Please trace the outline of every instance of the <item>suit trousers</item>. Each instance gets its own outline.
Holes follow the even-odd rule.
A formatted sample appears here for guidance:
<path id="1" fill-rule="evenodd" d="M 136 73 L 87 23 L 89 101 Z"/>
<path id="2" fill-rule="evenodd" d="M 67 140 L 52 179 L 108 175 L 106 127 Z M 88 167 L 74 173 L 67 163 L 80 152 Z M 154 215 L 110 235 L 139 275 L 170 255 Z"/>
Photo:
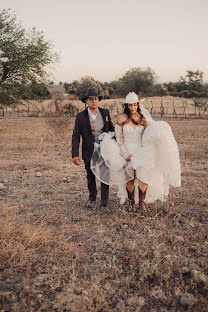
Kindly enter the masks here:
<path id="1" fill-rule="evenodd" d="M 85 162 L 85 167 L 87 174 L 86 178 L 87 178 L 88 187 L 89 193 L 89 199 L 93 201 L 97 200 L 96 199 L 97 193 L 96 180 L 95 176 L 91 170 L 90 167 L 90 162 Z M 109 194 L 109 185 L 107 185 L 103 183 L 101 183 L 101 204 L 103 205 L 107 205 Z"/>

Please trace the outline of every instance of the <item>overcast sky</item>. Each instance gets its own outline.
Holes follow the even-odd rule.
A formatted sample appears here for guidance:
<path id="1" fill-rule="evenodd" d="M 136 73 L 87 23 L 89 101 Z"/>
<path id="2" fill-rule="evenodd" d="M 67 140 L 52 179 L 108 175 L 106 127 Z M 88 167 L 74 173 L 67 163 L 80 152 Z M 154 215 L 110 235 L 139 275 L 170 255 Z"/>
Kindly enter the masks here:
<path id="1" fill-rule="evenodd" d="M 208 80 L 208 0 L 61 0 L 57 1 L 47 0 L 0 0 L 0 7 L 5 9 L 11 8 L 22 23 L 27 28 L 34 26 L 45 33 L 45 38 L 53 43 L 55 51 L 60 52 L 60 62 L 54 72 L 53 81 L 71 82 L 89 74 L 99 81 L 111 81 L 120 77 L 128 70 L 134 67 L 145 67 L 149 66 L 157 73 L 159 82 L 170 81 L 177 81 L 180 76 L 184 76 L 186 70 L 201 70 L 205 72 L 205 80 Z"/>

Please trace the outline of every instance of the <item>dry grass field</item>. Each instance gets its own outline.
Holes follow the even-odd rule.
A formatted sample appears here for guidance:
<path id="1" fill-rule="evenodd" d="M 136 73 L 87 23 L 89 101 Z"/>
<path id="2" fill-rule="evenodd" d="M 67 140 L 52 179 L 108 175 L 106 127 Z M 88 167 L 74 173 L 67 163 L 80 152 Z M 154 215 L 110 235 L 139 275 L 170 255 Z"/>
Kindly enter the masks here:
<path id="1" fill-rule="evenodd" d="M 116 196 L 116 188 L 111 186 L 109 203 L 110 213 L 102 214 L 96 209 L 88 210 L 84 207 L 88 197 L 84 166 L 76 167 L 71 162 L 71 134 L 75 118 L 63 117 L 38 118 L 30 117 L 1 117 L 0 122 L 0 311 L 30 312 L 49 311 L 66 312 L 93 311 L 98 312 L 117 311 L 134 312 L 197 311 L 208 312 L 208 283 L 206 279 L 208 275 L 208 154 L 208 121 L 196 119 L 168 119 L 179 145 L 182 169 L 182 188 L 171 189 L 168 201 L 164 203 L 159 202 L 149 205 L 150 210 L 146 216 L 127 212 L 127 204 L 121 206 Z M 194 296 L 192 304 L 186 308 L 180 304 L 181 297 L 186 291 Z M 195 278 L 192 270 L 201 271 L 200 278 Z M 99 208 L 99 197 L 96 204 Z"/>

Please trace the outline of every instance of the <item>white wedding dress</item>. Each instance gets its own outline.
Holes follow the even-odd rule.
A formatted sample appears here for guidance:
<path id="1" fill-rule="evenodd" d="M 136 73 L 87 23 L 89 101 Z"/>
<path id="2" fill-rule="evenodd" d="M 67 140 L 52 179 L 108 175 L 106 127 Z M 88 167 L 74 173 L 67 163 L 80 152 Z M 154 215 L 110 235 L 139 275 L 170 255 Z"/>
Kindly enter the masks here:
<path id="1" fill-rule="evenodd" d="M 147 184 L 147 191 L 145 201 L 147 203 L 152 203 L 158 199 L 164 202 L 167 198 L 170 185 L 176 187 L 181 186 L 181 171 L 178 147 L 169 124 L 163 121 L 151 121 L 145 128 L 140 125 L 133 126 L 129 124 L 123 124 L 123 132 L 118 124 L 115 127 L 115 132 L 116 140 L 113 139 L 114 133 L 110 132 L 100 134 L 101 144 L 95 144 L 95 148 L 93 154 L 91 162 L 91 168 L 97 178 L 102 182 L 111 185 L 118 185 L 118 192 L 117 194 L 122 204 L 128 198 L 126 188 L 126 182 L 134 179 L 135 183 L 135 202 L 138 203 L 138 180 Z M 131 159 L 128 163 L 125 159 L 131 154 Z"/>

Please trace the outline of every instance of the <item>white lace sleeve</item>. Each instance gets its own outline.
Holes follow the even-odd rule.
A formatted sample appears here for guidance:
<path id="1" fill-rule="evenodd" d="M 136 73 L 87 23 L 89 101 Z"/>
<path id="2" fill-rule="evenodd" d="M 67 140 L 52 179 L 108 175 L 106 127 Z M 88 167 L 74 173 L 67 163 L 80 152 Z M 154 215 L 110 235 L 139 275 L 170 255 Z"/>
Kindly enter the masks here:
<path id="1" fill-rule="evenodd" d="M 124 145 L 123 132 L 121 128 L 117 123 L 115 126 L 115 132 L 116 140 L 119 145 L 122 156 L 126 159 L 129 155 L 129 154 L 126 150 Z"/>

